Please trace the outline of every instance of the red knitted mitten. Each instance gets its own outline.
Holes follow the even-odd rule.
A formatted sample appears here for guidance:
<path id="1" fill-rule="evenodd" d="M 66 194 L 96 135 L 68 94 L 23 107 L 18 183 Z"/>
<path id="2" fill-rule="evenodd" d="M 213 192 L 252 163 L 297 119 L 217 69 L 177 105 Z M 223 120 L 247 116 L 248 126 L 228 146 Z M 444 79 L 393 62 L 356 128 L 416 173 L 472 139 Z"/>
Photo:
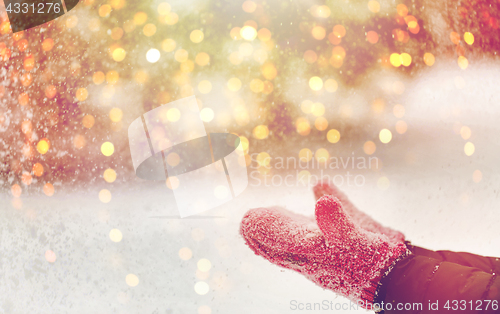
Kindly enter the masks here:
<path id="1" fill-rule="evenodd" d="M 404 242 L 406 237 L 400 232 L 383 226 L 374 220 L 369 216 L 355 207 L 349 200 L 347 196 L 334 185 L 326 181 L 317 184 L 313 189 L 316 200 L 325 195 L 332 195 L 340 200 L 344 209 L 351 217 L 355 221 L 364 229 L 371 232 L 384 234 L 388 236 L 391 241 L 396 242 Z"/>
<path id="2" fill-rule="evenodd" d="M 272 263 L 299 272 L 318 285 L 342 295 L 364 307 L 369 307 L 373 304 L 376 290 L 379 282 L 382 277 L 398 259 L 406 254 L 406 246 L 403 242 L 394 243 L 385 235 L 367 231 L 358 226 L 343 209 L 339 200 L 331 196 L 324 196 L 317 201 L 316 208 L 316 224 L 306 217 L 292 213 L 284 209 L 276 208 L 268 208 L 252 209 L 246 213 L 242 221 L 240 231 L 247 244 L 257 255 L 261 255 Z"/>

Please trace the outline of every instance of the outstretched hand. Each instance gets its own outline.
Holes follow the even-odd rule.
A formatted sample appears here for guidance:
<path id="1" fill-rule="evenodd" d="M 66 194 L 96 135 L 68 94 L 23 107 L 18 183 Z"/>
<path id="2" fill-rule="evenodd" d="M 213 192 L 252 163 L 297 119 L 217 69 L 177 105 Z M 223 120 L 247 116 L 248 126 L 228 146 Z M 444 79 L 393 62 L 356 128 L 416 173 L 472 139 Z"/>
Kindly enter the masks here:
<path id="1" fill-rule="evenodd" d="M 323 182 L 314 187 L 314 192 L 317 199 L 314 218 L 296 214 L 282 208 L 259 208 L 248 211 L 243 218 L 240 231 L 248 246 L 257 254 L 265 258 L 274 264 L 297 271 L 324 288 L 329 289 L 367 307 L 374 300 L 378 284 L 385 273 L 395 262 L 407 254 L 403 233 L 382 226 L 367 215 L 356 209 L 343 193 L 331 184 Z"/>

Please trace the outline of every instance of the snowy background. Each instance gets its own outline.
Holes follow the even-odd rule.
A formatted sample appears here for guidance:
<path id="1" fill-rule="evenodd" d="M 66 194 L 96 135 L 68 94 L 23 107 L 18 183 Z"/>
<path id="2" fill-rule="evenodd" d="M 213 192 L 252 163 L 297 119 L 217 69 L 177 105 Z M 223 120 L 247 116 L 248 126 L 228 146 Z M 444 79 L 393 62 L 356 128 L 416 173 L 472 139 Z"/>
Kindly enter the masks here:
<path id="1" fill-rule="evenodd" d="M 113 192 L 113 200 L 105 205 L 95 197 L 100 188 L 57 194 L 50 198 L 38 196 L 24 196 L 22 209 L 14 209 L 12 195 L 0 194 L 0 313 L 236 313 L 297 313 L 290 308 L 290 302 L 314 303 L 323 301 L 348 302 L 330 291 L 325 291 L 294 272 L 282 269 L 253 254 L 245 245 L 238 231 L 241 218 L 249 208 L 279 205 L 306 215 L 313 215 L 314 199 L 309 187 L 299 184 L 293 187 L 279 186 L 258 186 L 251 180 L 248 189 L 235 200 L 197 217 L 178 219 L 174 197 L 163 182 L 136 181 Z M 443 63 L 406 84 L 405 103 L 408 130 L 403 138 L 395 134 L 390 146 L 374 152 L 383 165 L 379 171 L 357 171 L 366 178 L 365 186 L 342 186 L 353 202 L 380 222 L 403 232 L 414 244 L 433 249 L 464 251 L 492 256 L 500 256 L 500 209 L 498 196 L 500 192 L 499 142 L 500 94 L 498 87 L 498 66 L 485 63 L 469 66 L 467 72 Z M 326 147 L 332 156 L 362 156 L 362 145 L 352 146 L 352 139 L 349 144 L 307 143 L 313 152 L 315 147 Z M 281 155 L 296 155 L 305 143 L 286 142 Z M 466 142 L 457 131 L 466 124 L 473 131 Z M 208 283 L 209 292 L 201 296 L 195 289 L 196 282 Z M 199 259 L 209 259 L 211 266 L 205 273 L 197 269 Z M 119 229 L 124 237 L 118 242 L 111 241 L 109 233 L 112 229 Z M 463 147 L 467 141 L 474 142 L 475 153 L 467 157 Z M 132 288 L 125 279 L 130 273 L 136 275 L 140 282 Z M 54 251 L 56 262 L 48 263 L 46 250 Z M 482 177 L 474 183 L 473 174 L 478 169 Z M 379 184 L 381 176 L 391 183 Z M 365 313 L 361 311 L 339 311 L 343 313 Z"/>

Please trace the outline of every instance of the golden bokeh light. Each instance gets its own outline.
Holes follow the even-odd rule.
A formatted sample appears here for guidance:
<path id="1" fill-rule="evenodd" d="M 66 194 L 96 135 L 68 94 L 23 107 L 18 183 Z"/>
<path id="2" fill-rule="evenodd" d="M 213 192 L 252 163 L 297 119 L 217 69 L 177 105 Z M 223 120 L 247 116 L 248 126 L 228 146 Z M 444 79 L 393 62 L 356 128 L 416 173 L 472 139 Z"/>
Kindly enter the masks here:
<path id="1" fill-rule="evenodd" d="M 423 59 L 424 59 L 424 63 L 428 66 L 432 66 L 435 62 L 435 58 L 433 54 L 431 53 L 425 53 Z"/>
<path id="2" fill-rule="evenodd" d="M 44 171 L 43 165 L 39 163 L 35 163 L 33 166 L 32 170 L 34 175 L 38 177 L 41 177 L 43 175 Z"/>
<path id="3" fill-rule="evenodd" d="M 250 87 L 251 91 L 255 93 L 259 93 L 263 91 L 264 89 L 264 83 L 262 80 L 258 79 L 253 79 L 250 83 Z"/>
<path id="4" fill-rule="evenodd" d="M 302 148 L 299 153 L 299 157 L 300 161 L 304 162 L 308 162 L 312 159 L 313 155 L 312 151 L 311 150 L 307 148 Z"/>
<path id="5" fill-rule="evenodd" d="M 379 133 L 379 138 L 381 142 L 385 144 L 389 143 L 392 139 L 392 134 L 390 130 L 386 129 L 382 129 Z"/>
<path id="6" fill-rule="evenodd" d="M 81 102 L 86 100 L 88 96 L 88 92 L 86 88 L 78 88 L 75 95 L 76 99 Z"/>
<path id="7" fill-rule="evenodd" d="M 377 187 L 381 190 L 383 191 L 389 189 L 390 185 L 390 180 L 386 177 L 380 177 L 377 182 Z"/>
<path id="8" fill-rule="evenodd" d="M 207 123 L 212 121 L 214 119 L 215 115 L 214 111 L 210 108 L 206 107 L 200 111 L 200 116 L 202 120 L 202 121 Z"/>
<path id="9" fill-rule="evenodd" d="M 166 2 L 163 2 L 158 5 L 157 10 L 160 15 L 165 15 L 169 14 L 171 10 L 171 6 L 170 4 Z"/>
<path id="10" fill-rule="evenodd" d="M 408 14 L 409 11 L 408 10 L 407 6 L 404 4 L 398 4 L 396 8 L 397 8 L 397 12 L 399 16 L 404 17 Z"/>
<path id="11" fill-rule="evenodd" d="M 103 83 L 105 79 L 105 74 L 103 72 L 99 71 L 98 71 L 93 74 L 93 80 L 94 84 L 98 85 Z"/>
<path id="12" fill-rule="evenodd" d="M 476 170 L 473 172 L 472 179 L 473 177 L 473 182 L 478 183 L 482 180 L 483 176 L 482 172 L 480 170 Z"/>
<path id="13" fill-rule="evenodd" d="M 208 272 L 211 268 L 212 266 L 211 262 L 207 259 L 205 258 L 201 258 L 197 263 L 197 267 L 200 271 L 204 272 Z"/>
<path id="14" fill-rule="evenodd" d="M 105 203 L 105 204 L 110 202 L 112 198 L 111 192 L 110 191 L 106 189 L 101 189 L 98 195 L 99 200 L 103 203 Z"/>
<path id="15" fill-rule="evenodd" d="M 400 120 L 396 122 L 395 128 L 397 133 L 402 134 L 406 133 L 407 129 L 407 125 L 405 121 Z"/>
<path id="16" fill-rule="evenodd" d="M 204 33 L 200 30 L 193 30 L 190 34 L 190 40 L 194 43 L 199 43 L 203 41 L 204 37 Z"/>
<path id="17" fill-rule="evenodd" d="M 277 75 L 277 70 L 273 63 L 267 62 L 261 67 L 261 71 L 264 77 L 268 80 L 273 80 Z"/>
<path id="18" fill-rule="evenodd" d="M 238 78 L 234 77 L 230 79 L 229 79 L 227 83 L 227 86 L 230 91 L 236 92 L 241 89 L 242 84 L 241 80 Z"/>
<path id="19" fill-rule="evenodd" d="M 167 155 L 166 160 L 167 164 L 173 167 L 177 166 L 180 162 L 180 157 L 177 153 L 173 152 Z"/>
<path id="20" fill-rule="evenodd" d="M 50 197 L 51 196 L 53 196 L 55 192 L 54 186 L 50 183 L 46 183 L 43 188 L 44 194 Z"/>
<path id="21" fill-rule="evenodd" d="M 309 100 L 304 100 L 301 104 L 301 109 L 304 113 L 308 114 L 311 113 L 313 105 L 313 102 Z"/>
<path id="22" fill-rule="evenodd" d="M 372 155 L 376 150 L 376 144 L 372 141 L 368 141 L 364 143 L 363 147 L 363 151 L 368 155 Z"/>
<path id="23" fill-rule="evenodd" d="M 374 13 L 378 13 L 380 10 L 380 3 L 378 1 L 374 0 L 370 0 L 368 3 L 368 7 L 370 11 Z"/>
<path id="24" fill-rule="evenodd" d="M 30 173 L 24 170 L 21 178 L 21 182 L 22 180 L 23 184 L 29 186 L 32 182 L 33 179 Z"/>
<path id="25" fill-rule="evenodd" d="M 168 38 L 164 40 L 163 40 L 161 44 L 161 46 L 162 50 L 166 52 L 170 52 L 176 49 L 176 44 L 175 40 L 171 39 L 172 38 Z"/>
<path id="26" fill-rule="evenodd" d="M 126 56 L 126 51 L 122 48 L 117 48 L 113 51 L 112 56 L 113 60 L 117 62 L 120 62 L 124 60 Z"/>
<path id="27" fill-rule="evenodd" d="M 412 57 L 407 53 L 402 53 L 400 56 L 401 60 L 401 64 L 404 66 L 408 66 L 410 65 L 412 61 Z"/>
<path id="28" fill-rule="evenodd" d="M 202 80 L 204 81 L 199 82 L 198 87 L 199 92 L 203 94 L 207 94 L 211 92 L 212 88 L 212 86 L 211 82 L 207 80 Z"/>
<path id="29" fill-rule="evenodd" d="M 326 118 L 322 117 L 318 117 L 315 121 L 315 126 L 317 130 L 322 131 L 326 130 L 328 126 L 328 122 Z"/>
<path id="30" fill-rule="evenodd" d="M 42 43 L 42 47 L 43 51 L 49 51 L 53 48 L 54 44 L 54 42 L 52 38 L 46 38 Z"/>
<path id="31" fill-rule="evenodd" d="M 122 120 L 123 115 L 123 111 L 121 109 L 117 108 L 112 108 L 109 113 L 109 117 L 111 121 L 116 123 Z"/>
<path id="32" fill-rule="evenodd" d="M 272 35 L 271 31 L 270 31 L 266 28 L 261 28 L 257 33 L 258 38 L 263 42 L 269 42 L 271 39 Z"/>
<path id="33" fill-rule="evenodd" d="M 111 156 L 114 152 L 114 145 L 110 142 L 104 142 L 101 146 L 101 151 L 103 155 L 108 157 Z"/>
<path id="34" fill-rule="evenodd" d="M 126 283 L 128 286 L 133 287 L 137 286 L 139 283 L 139 278 L 134 274 L 128 274 L 125 279 Z"/>
<path id="35" fill-rule="evenodd" d="M 151 63 L 155 63 L 160 59 L 161 55 L 159 50 L 152 48 L 153 49 L 149 49 L 146 54 L 146 60 Z M 182 62 L 187 60 L 187 57 L 186 59 L 182 61 Z M 181 61 L 177 60 L 178 61 L 180 62 Z"/>
<path id="36" fill-rule="evenodd" d="M 56 88 L 54 85 L 49 85 L 45 90 L 45 95 L 50 99 L 55 97 L 57 93 L 57 89 Z"/>
<path id="37" fill-rule="evenodd" d="M 86 144 L 86 140 L 84 136 L 79 134 L 77 135 L 75 135 L 73 139 L 73 143 L 74 147 L 78 149 L 82 149 Z"/>
<path id="38" fill-rule="evenodd" d="M 180 249 L 178 253 L 179 257 L 183 260 L 186 261 L 192 258 L 192 252 L 189 248 L 185 247 L 184 247 Z"/>
<path id="39" fill-rule="evenodd" d="M 346 29 L 343 25 L 339 24 L 338 24 L 333 27 L 333 32 L 335 35 L 336 36 L 340 38 L 344 37 L 346 34 Z"/>
<path id="40" fill-rule="evenodd" d="M 251 56 L 254 50 L 254 49 L 253 45 L 247 42 L 243 42 L 239 47 L 238 52 L 241 58 L 242 57 L 247 57 Z"/>
<path id="41" fill-rule="evenodd" d="M 394 67 L 398 67 L 401 66 L 402 62 L 401 57 L 398 53 L 392 53 L 390 56 L 390 62 Z"/>
<path id="42" fill-rule="evenodd" d="M 265 125 L 257 125 L 253 130 L 253 136 L 257 139 L 261 139 L 259 140 L 266 139 L 269 135 L 269 130 L 267 126 Z"/>
<path id="43" fill-rule="evenodd" d="M 18 184 L 14 184 L 13 186 L 12 184 L 11 191 L 12 195 L 17 198 L 21 196 L 22 190 L 22 189 Z"/>
<path id="44" fill-rule="evenodd" d="M 187 51 L 184 49 L 179 49 L 175 52 L 174 57 L 177 62 L 184 62 L 188 59 L 189 55 L 188 51 Z"/>
<path id="45" fill-rule="evenodd" d="M 181 113 L 179 109 L 175 108 L 170 108 L 167 112 L 166 116 L 168 120 L 168 121 L 173 122 L 179 121 L 180 117 L 181 117 Z"/>
<path id="46" fill-rule="evenodd" d="M 322 40 L 324 39 L 326 35 L 326 31 L 324 27 L 320 26 L 316 26 L 312 28 L 311 33 L 312 37 L 316 39 L 317 40 Z"/>
<path id="47" fill-rule="evenodd" d="M 124 33 L 123 29 L 119 27 L 116 27 L 111 30 L 111 38 L 115 40 L 117 40 L 121 39 Z"/>
<path id="48" fill-rule="evenodd" d="M 257 36 L 257 32 L 255 28 L 247 25 L 247 26 L 242 27 L 240 30 L 240 36 L 244 39 L 248 41 L 253 41 Z"/>
<path id="49" fill-rule="evenodd" d="M 180 66 L 181 71 L 185 73 L 188 73 L 193 71 L 195 66 L 194 67 L 194 62 L 190 60 L 186 60 L 188 61 L 182 62 Z"/>
<path id="50" fill-rule="evenodd" d="M 156 25 L 155 25 L 151 23 L 147 23 L 143 28 L 143 34 L 148 37 L 149 37 L 153 36 L 156 32 L 157 30 Z"/>
<path id="51" fill-rule="evenodd" d="M 210 62 L 210 57 L 207 53 L 203 52 L 201 52 L 196 55 L 195 60 L 196 64 L 197 64 L 200 66 L 205 66 L 209 64 Z"/>
<path id="52" fill-rule="evenodd" d="M 106 82 L 110 84 L 116 84 L 118 82 L 119 78 L 120 77 L 118 72 L 113 70 L 106 72 Z"/>
<path id="53" fill-rule="evenodd" d="M 314 156 L 319 163 L 327 163 L 330 157 L 329 151 L 324 148 L 321 148 L 317 150 L 316 151 L 314 155 Z"/>
<path id="54" fill-rule="evenodd" d="M 310 64 L 311 64 L 317 61 L 318 57 L 316 52 L 312 50 L 307 50 L 306 52 L 305 50 L 303 57 L 306 62 Z"/>
<path id="55" fill-rule="evenodd" d="M 379 38 L 379 36 L 377 32 L 373 31 L 368 31 L 366 34 L 366 39 L 369 43 L 374 44 L 376 44 L 378 42 Z"/>
<path id="56" fill-rule="evenodd" d="M 405 86 L 403 82 L 399 81 L 394 81 L 392 85 L 392 89 L 394 93 L 399 95 L 403 94 L 404 90 L 405 90 Z"/>
<path id="57" fill-rule="evenodd" d="M 256 160 L 259 166 L 262 167 L 269 167 L 270 165 L 271 159 L 270 155 L 266 152 L 262 152 L 258 154 Z"/>
<path id="58" fill-rule="evenodd" d="M 372 109 L 375 113 L 379 114 L 383 112 L 385 108 L 385 101 L 381 98 L 376 98 L 372 103 Z"/>
<path id="59" fill-rule="evenodd" d="M 174 176 L 167 178 L 166 183 L 167 187 L 171 190 L 174 190 L 178 188 L 180 184 L 180 182 L 178 178 Z"/>
<path id="60" fill-rule="evenodd" d="M 111 231 L 110 229 L 109 236 L 110 240 L 116 243 L 120 242 L 123 238 L 122 232 L 118 229 L 112 229 Z"/>
<path id="61" fill-rule="evenodd" d="M 404 116 L 405 112 L 405 107 L 400 104 L 396 104 L 393 108 L 393 112 L 394 116 L 398 118 L 402 118 Z"/>
<path id="62" fill-rule="evenodd" d="M 465 70 L 468 66 L 468 62 L 467 58 L 466 58 L 463 56 L 459 56 L 457 62 L 460 68 Z"/>
<path id="63" fill-rule="evenodd" d="M 339 142 L 340 138 L 340 133 L 339 131 L 335 129 L 332 129 L 328 131 L 327 135 L 327 139 L 329 142 L 333 144 Z"/>
<path id="64" fill-rule="evenodd" d="M 149 77 L 149 76 L 148 72 L 142 70 L 138 70 L 134 75 L 134 80 L 140 84 L 144 84 L 148 81 Z"/>
<path id="65" fill-rule="evenodd" d="M 314 91 L 318 91 L 322 89 L 323 87 L 323 81 L 320 77 L 316 76 L 312 77 L 311 77 L 309 81 L 309 87 Z"/>
<path id="66" fill-rule="evenodd" d="M 41 154 L 43 155 L 47 153 L 50 148 L 50 143 L 47 139 L 43 139 L 39 141 L 37 145 L 37 151 Z"/>
<path id="67" fill-rule="evenodd" d="M 99 15 L 99 16 L 104 17 L 108 17 L 110 13 L 112 10 L 111 6 L 107 4 L 105 4 L 100 6 L 98 11 Z"/>
<path id="68" fill-rule="evenodd" d="M 104 180 L 109 183 L 113 183 L 116 179 L 117 178 L 117 174 L 115 170 L 110 168 L 109 168 L 104 171 L 103 176 Z"/>
<path id="69" fill-rule="evenodd" d="M 164 23 L 168 25 L 175 25 L 179 20 L 179 18 L 178 14 L 171 12 L 164 16 L 161 16 L 162 20 L 161 18 L 162 23 Z"/>
<path id="70" fill-rule="evenodd" d="M 212 310 L 211 309 L 208 305 L 203 305 L 198 308 L 198 314 L 212 314 Z M 248 2 L 253 2 L 251 1 L 245 1 Z"/>
<path id="71" fill-rule="evenodd" d="M 301 117 L 296 120 L 296 129 L 299 134 L 303 136 L 307 136 L 310 132 L 311 130 L 309 120 L 306 118 Z"/>
<path id="72" fill-rule="evenodd" d="M 21 106 L 25 106 L 29 104 L 30 98 L 28 94 L 24 92 L 18 96 L 18 101 Z"/>
<path id="73" fill-rule="evenodd" d="M 468 140 L 471 136 L 471 130 L 470 128 L 466 126 L 462 126 L 460 130 L 460 134 L 461 136 L 464 140 Z"/>
<path id="74" fill-rule="evenodd" d="M 323 115 L 325 112 L 325 107 L 322 103 L 318 102 L 314 103 L 313 103 L 311 108 L 311 112 L 313 115 L 318 117 Z"/>
<path id="75" fill-rule="evenodd" d="M 475 145 L 473 143 L 469 142 L 467 142 L 464 146 L 464 151 L 467 156 L 472 156 L 474 154 L 475 150 Z"/>
<path id="76" fill-rule="evenodd" d="M 91 115 L 85 115 L 82 120 L 82 124 L 84 127 L 88 129 L 92 128 L 95 123 L 95 118 Z"/>
<path id="77" fill-rule="evenodd" d="M 209 285 L 206 282 L 200 281 L 196 283 L 194 287 L 195 292 L 200 295 L 204 295 L 208 293 L 210 289 Z"/>
<path id="78" fill-rule="evenodd" d="M 145 24 L 148 18 L 147 14 L 144 12 L 138 12 L 134 14 L 133 20 L 135 25 L 140 25 Z"/>
<path id="79" fill-rule="evenodd" d="M 474 36 L 473 34 L 469 32 L 465 32 L 464 35 L 464 40 L 468 45 L 472 45 L 474 42 Z"/>
<path id="80" fill-rule="evenodd" d="M 324 87 L 327 92 L 332 93 L 336 92 L 338 88 L 338 84 L 336 80 L 332 79 L 327 79 L 324 84 Z"/>
<path id="81" fill-rule="evenodd" d="M 55 262 L 57 258 L 56 253 L 51 250 L 47 250 L 44 255 L 45 259 L 50 263 L 55 263 Z"/>
<path id="82" fill-rule="evenodd" d="M 255 2 L 253 1 L 248 0 L 243 2 L 242 7 L 243 11 L 244 11 L 248 13 L 253 13 L 256 9 L 257 6 Z"/>
<path id="83" fill-rule="evenodd" d="M 303 170 L 299 172 L 297 176 L 298 181 L 304 184 L 308 184 L 310 181 L 311 174 L 310 172 L 306 170 Z"/>

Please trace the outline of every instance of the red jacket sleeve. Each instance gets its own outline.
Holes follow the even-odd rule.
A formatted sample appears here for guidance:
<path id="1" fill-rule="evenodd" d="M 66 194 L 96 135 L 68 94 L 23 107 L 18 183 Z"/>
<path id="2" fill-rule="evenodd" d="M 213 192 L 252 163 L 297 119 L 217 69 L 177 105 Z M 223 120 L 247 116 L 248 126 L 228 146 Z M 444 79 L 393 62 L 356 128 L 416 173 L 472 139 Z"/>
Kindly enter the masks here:
<path id="1" fill-rule="evenodd" d="M 396 313 L 420 314 L 427 313 L 481 313 L 485 314 L 500 313 L 500 279 L 498 275 L 500 263 L 497 258 L 480 256 L 467 253 L 461 253 L 446 251 L 435 252 L 410 246 L 412 254 L 397 263 L 387 276 L 381 281 L 376 302 L 384 309 L 383 314 Z"/>

